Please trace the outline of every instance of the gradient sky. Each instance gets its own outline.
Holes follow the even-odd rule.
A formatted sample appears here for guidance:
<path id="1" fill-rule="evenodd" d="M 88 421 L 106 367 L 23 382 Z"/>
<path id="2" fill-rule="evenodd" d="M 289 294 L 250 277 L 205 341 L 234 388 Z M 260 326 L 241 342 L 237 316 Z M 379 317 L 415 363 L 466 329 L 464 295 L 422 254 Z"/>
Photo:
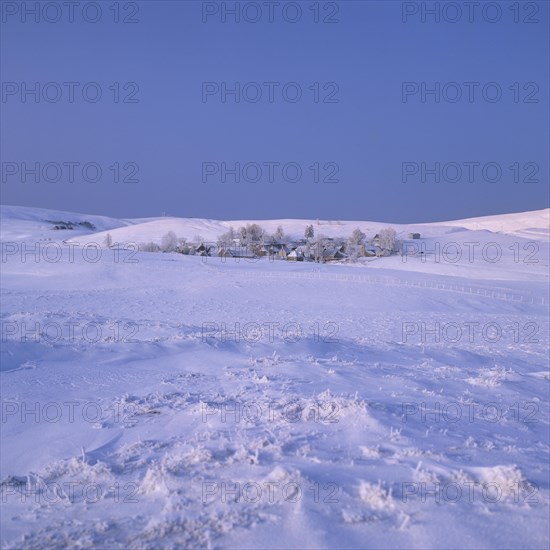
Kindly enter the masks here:
<path id="1" fill-rule="evenodd" d="M 94 24 L 95 10 L 83 13 L 84 2 L 77 2 L 71 23 L 67 7 L 53 1 L 47 13 L 21 15 L 25 5 L 30 10 L 36 2 L 2 2 L 1 45 L 1 115 L 2 203 L 129 217 L 168 215 L 222 219 L 299 218 L 376 220 L 400 223 L 436 221 L 545 208 L 549 206 L 549 2 L 502 3 L 500 21 L 489 22 L 496 14 L 481 3 L 469 22 L 466 4 L 457 2 L 464 14 L 456 23 L 444 21 L 456 15 L 449 7 L 438 22 L 421 10 L 436 3 L 385 1 L 299 2 L 303 16 L 295 24 L 285 20 L 281 8 L 285 6 L 287 19 L 295 17 L 296 8 L 281 0 L 270 23 L 268 8 L 257 2 L 244 15 L 251 19 L 257 5 L 263 10 L 260 22 L 237 22 L 221 9 L 246 2 L 222 2 L 204 23 L 204 9 L 214 10 L 215 4 L 189 1 L 101 2 L 102 16 Z M 284 177 L 276 166 L 272 182 L 265 164 L 260 181 L 235 181 L 229 173 L 223 182 L 220 173 L 203 179 L 203 163 L 295 163 L 299 164 L 303 176 L 293 183 L 293 169 Z M 257 84 L 265 91 L 257 103 L 214 94 L 203 100 L 203 82 Z M 415 93 L 402 100 L 403 81 L 428 85 L 457 82 L 464 97 L 452 103 L 456 89 L 448 85 L 438 100 Z M 462 164 L 462 178 L 455 182 L 454 164 L 438 183 L 430 173 L 421 181 L 420 164 L 432 169 L 436 162 Z M 58 102 L 21 94 L 23 83 L 32 88 L 36 82 L 53 97 L 58 85 L 63 93 Z M 53 171 L 22 181 L 22 163 L 32 167 L 62 166 L 60 182 Z M 294 103 L 284 100 L 280 89 L 289 81 L 300 84 L 303 99 Z M 100 181 L 84 181 L 80 166 L 94 162 L 103 169 Z M 82 88 L 93 81 L 102 89 L 101 101 L 93 102 L 82 99 Z M 502 89 L 501 99 L 492 103 L 483 98 L 482 87 L 492 81 Z M 338 84 L 337 103 L 321 101 L 335 86 L 322 90 L 328 81 Z M 313 9 L 318 5 L 321 20 L 338 7 L 333 23 L 315 22 Z M 136 103 L 122 101 L 134 88 L 122 88 L 126 82 L 137 82 Z M 117 161 L 120 165 L 119 178 L 130 177 L 133 165 L 140 169 L 131 182 L 114 181 Z M 419 173 L 402 178 L 403 163 L 418 163 Z M 499 181 L 494 181 L 494 165 L 483 175 L 481 167 L 493 161 L 503 170 Z M 114 22 L 113 4 L 117 4 L 120 18 L 135 18 L 135 23 Z M 271 104 L 265 82 L 279 82 Z M 471 103 L 464 82 L 478 82 Z M 72 104 L 65 82 L 78 82 Z M 79 162 L 71 183 L 66 162 Z M 320 83 L 320 102 L 314 103 L 312 85 Z M 339 168 L 332 181 L 322 181 L 330 172 L 333 162 Z M 466 162 L 479 163 L 470 182 Z M 315 182 L 312 164 L 319 162 L 321 181 Z M 114 82 L 120 83 L 119 102 L 114 102 Z M 403 18 L 403 9 L 417 12 Z M 495 86 L 486 89 L 492 98 Z"/>

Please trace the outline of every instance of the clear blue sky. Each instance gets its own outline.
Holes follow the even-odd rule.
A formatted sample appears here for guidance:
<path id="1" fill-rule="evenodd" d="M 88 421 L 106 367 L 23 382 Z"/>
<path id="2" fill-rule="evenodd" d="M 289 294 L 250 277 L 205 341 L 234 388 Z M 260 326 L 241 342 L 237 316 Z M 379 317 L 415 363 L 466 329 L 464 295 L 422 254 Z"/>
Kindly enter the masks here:
<path id="1" fill-rule="evenodd" d="M 102 15 L 78 1 L 71 15 L 62 3 L 52 2 L 46 13 L 27 13 L 22 2 L 2 2 L 1 45 L 2 102 L 1 109 L 2 203 L 60 209 L 127 217 L 169 215 L 225 219 L 298 218 L 366 219 L 397 222 L 432 221 L 545 208 L 549 206 L 549 2 L 498 2 L 501 13 L 482 2 L 471 16 L 465 2 L 455 2 L 463 11 L 461 17 L 440 1 L 440 21 L 422 9 L 435 7 L 435 3 L 386 1 L 298 2 L 303 14 L 297 22 L 296 5 L 280 0 L 271 15 L 263 2 L 252 2 L 238 24 L 224 9 L 247 2 L 204 3 L 191 1 L 99 2 Z M 250 163 L 244 179 L 237 183 L 231 174 L 204 172 L 222 164 Z M 216 90 L 224 81 L 229 88 L 251 82 L 237 104 L 232 94 L 223 98 Z M 433 95 L 421 96 L 422 85 L 432 89 L 437 81 L 440 87 L 439 103 Z M 420 168 L 432 169 L 438 161 L 442 172 L 439 182 Z M 87 180 L 94 180 L 97 165 L 103 170 L 99 181 L 84 181 L 83 164 L 90 163 Z M 23 164 L 32 169 L 37 161 L 43 174 L 22 176 Z M 286 178 L 280 167 L 291 161 L 302 169 L 302 176 L 295 182 L 295 165 L 287 166 Z M 285 83 L 299 83 L 303 98 L 292 104 L 296 88 Z M 22 92 L 39 85 L 39 98 Z M 203 96 L 203 82 L 210 82 L 211 95 Z M 74 82 L 74 102 L 70 101 L 68 82 Z M 99 86 L 103 95 L 98 102 L 91 102 Z M 70 162 L 75 162 L 74 182 L 70 177 Z M 255 181 L 257 164 L 262 168 L 259 181 Z M 256 91 L 263 91 L 259 101 L 253 102 Z M 318 183 L 313 165 L 319 163 Z M 315 23 L 315 7 L 322 22 Z M 403 98 L 403 82 L 410 93 Z M 500 88 L 503 97 L 492 100 Z M 458 89 L 463 98 L 454 101 Z M 36 3 L 26 2 L 27 11 Z M 456 165 L 463 175 L 457 179 Z"/>

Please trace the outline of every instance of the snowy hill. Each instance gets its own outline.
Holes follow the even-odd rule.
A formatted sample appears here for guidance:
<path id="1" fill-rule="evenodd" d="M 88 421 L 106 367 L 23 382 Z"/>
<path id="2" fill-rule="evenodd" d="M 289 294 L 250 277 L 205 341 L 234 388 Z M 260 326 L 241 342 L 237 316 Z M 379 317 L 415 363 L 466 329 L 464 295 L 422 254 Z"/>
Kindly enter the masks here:
<path id="1" fill-rule="evenodd" d="M 111 230 L 133 223 L 127 220 L 120 220 L 103 216 L 93 215 L 86 215 L 69 212 L 38 208 L 1 205 L 0 210 L 0 240 L 4 241 L 29 240 L 45 240 L 57 237 L 52 232 L 53 227 L 61 223 L 71 222 L 75 224 L 86 224 L 75 226 L 74 233 L 79 234 L 93 233 Z"/>
<path id="2" fill-rule="evenodd" d="M 3 241 L 42 241 L 53 240 L 81 246 L 94 245 L 104 247 L 107 234 L 122 248 L 149 242 L 160 244 L 163 236 L 170 231 L 190 241 L 200 238 L 214 242 L 231 227 L 236 229 L 249 223 L 258 223 L 271 235 L 280 225 L 290 238 L 302 238 L 307 225 L 312 224 L 317 235 L 347 238 L 358 226 L 370 239 L 384 227 L 395 227 L 398 238 L 406 240 L 410 232 L 421 233 L 422 242 L 408 244 L 404 250 L 417 255 L 406 259 L 394 257 L 368 263 L 370 267 L 380 267 L 445 275 L 469 276 L 489 271 L 494 279 L 525 279 L 548 280 L 549 253 L 550 209 L 529 212 L 426 224 L 395 224 L 367 221 L 281 220 L 246 220 L 222 221 L 194 218 L 149 218 L 119 220 L 102 216 L 79 214 L 31 208 L 1 206 L 0 236 Z M 92 223 L 94 230 L 79 225 L 72 229 L 53 231 L 55 220 Z M 496 262 L 491 263 L 491 254 L 503 256 Z M 461 256 L 455 261 L 455 255 Z"/>
<path id="3" fill-rule="evenodd" d="M 472 218 L 447 222 L 442 224 L 453 227 L 457 226 L 475 230 L 486 230 L 510 234 L 514 234 L 521 231 L 529 231 L 532 229 L 543 230 L 546 235 L 550 229 L 550 209 L 545 209 L 536 211 Z M 436 223 L 431 225 L 437 225 Z"/>
<path id="4" fill-rule="evenodd" d="M 195 218 L 147 218 L 119 220 L 102 216 L 71 213 L 44 209 L 10 206 L 0 206 L 2 240 L 22 238 L 26 235 L 44 234 L 50 227 L 46 220 L 87 221 L 95 225 L 96 231 L 86 233 L 86 238 L 79 238 L 78 243 L 102 242 L 106 233 L 110 232 L 114 242 L 122 243 L 159 242 L 163 235 L 169 231 L 174 231 L 178 236 L 191 240 L 198 234 L 207 240 L 214 241 L 231 227 L 237 228 L 250 223 L 258 223 L 269 233 L 274 233 L 278 226 L 282 226 L 287 234 L 294 238 L 303 237 L 305 225 L 313 225 L 316 232 L 331 237 L 350 235 L 354 229 L 358 227 L 369 236 L 388 226 L 393 226 L 401 237 L 405 237 L 410 232 L 420 232 L 423 236 L 434 237 L 467 229 L 472 230 L 484 230 L 512 235 L 536 235 L 538 239 L 548 238 L 550 223 L 550 209 L 536 211 L 424 224 L 397 224 L 369 221 L 296 220 L 292 219 L 266 220 L 243 220 L 223 221 Z M 73 233 L 63 233 L 63 238 L 72 237 Z"/>
<path id="5" fill-rule="evenodd" d="M 419 231 L 427 254 L 378 258 L 361 265 L 211 258 L 101 248 L 99 255 L 88 255 L 86 244 L 103 241 L 107 231 L 117 243 L 159 240 L 168 230 L 192 240 L 197 233 L 211 240 L 242 221 L 165 218 L 130 220 L 16 207 L 1 207 L 2 309 L 0 487 L 2 491 L 1 548 L 97 547 L 102 548 L 547 548 L 550 487 L 548 476 L 549 427 L 548 210 L 430 224 L 401 225 L 372 222 L 327 222 L 312 220 L 258 221 L 270 232 L 282 224 L 286 233 L 301 238 L 306 224 L 330 236 L 348 236 L 357 226 L 370 236 L 390 224 L 403 236 Z M 43 246 L 36 255 L 23 253 L 38 242 Z M 59 222 L 73 222 L 73 229 L 52 229 Z M 450 252 L 458 246 L 463 256 L 458 260 Z"/>

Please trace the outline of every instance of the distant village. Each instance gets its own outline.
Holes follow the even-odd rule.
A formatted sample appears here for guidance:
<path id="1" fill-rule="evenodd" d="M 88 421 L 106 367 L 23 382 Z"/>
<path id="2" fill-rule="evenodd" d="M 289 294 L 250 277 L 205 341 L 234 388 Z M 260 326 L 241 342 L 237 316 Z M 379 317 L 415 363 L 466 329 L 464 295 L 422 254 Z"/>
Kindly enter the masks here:
<path id="1" fill-rule="evenodd" d="M 179 238 L 172 230 L 162 237 L 160 245 L 153 242 L 139 244 L 140 251 L 155 252 L 168 252 L 209 257 L 232 258 L 260 258 L 265 257 L 271 260 L 279 260 L 299 262 L 352 262 L 363 258 L 388 256 L 400 253 L 403 243 L 398 240 L 394 229 L 390 227 L 383 229 L 369 238 L 357 227 L 349 237 L 329 237 L 322 235 L 316 235 L 313 225 L 306 225 L 303 238 L 288 238 L 280 225 L 272 236 L 267 233 L 257 224 L 249 224 L 236 230 L 231 228 L 224 234 L 219 236 L 216 242 L 208 242 L 198 235 L 190 242 L 183 238 Z M 421 234 L 411 232 L 408 239 L 419 239 Z M 106 246 L 111 246 L 111 242 L 106 242 Z"/>

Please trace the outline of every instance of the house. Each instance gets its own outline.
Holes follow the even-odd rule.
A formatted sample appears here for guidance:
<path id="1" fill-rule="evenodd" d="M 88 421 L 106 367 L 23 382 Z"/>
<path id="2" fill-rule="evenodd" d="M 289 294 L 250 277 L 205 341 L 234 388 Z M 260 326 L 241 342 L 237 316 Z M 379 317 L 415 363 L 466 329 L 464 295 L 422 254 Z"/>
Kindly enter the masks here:
<path id="1" fill-rule="evenodd" d="M 220 245 L 216 253 L 217 256 L 223 258 L 247 258 L 251 259 L 256 257 L 253 252 L 249 251 L 246 247 L 242 246 L 238 246 Z"/>
<path id="2" fill-rule="evenodd" d="M 288 253 L 287 258 L 288 261 L 304 261 L 304 256 L 302 252 L 297 248 Z"/>
<path id="3" fill-rule="evenodd" d="M 275 243 L 273 242 L 263 246 L 267 253 L 262 255 L 268 255 L 270 259 L 286 259 L 286 255 L 288 251 L 286 249 L 284 244 L 280 243 Z"/>
<path id="4" fill-rule="evenodd" d="M 236 257 L 236 256 L 235 252 L 228 247 L 221 246 L 218 251 L 217 256 L 223 258 L 231 258 Z"/>
<path id="5" fill-rule="evenodd" d="M 288 258 L 289 251 L 287 247 L 283 245 L 278 251 L 275 256 L 278 259 L 287 260 Z"/>
<path id="6" fill-rule="evenodd" d="M 364 244 L 365 252 L 365 257 L 371 257 L 378 256 L 381 251 L 381 249 L 376 245 L 370 244 L 366 244 L 365 246 Z"/>
<path id="7" fill-rule="evenodd" d="M 181 245 L 176 248 L 176 252 L 187 255 L 191 255 L 195 253 L 194 248 L 190 245 L 185 243 Z"/>
<path id="8" fill-rule="evenodd" d="M 343 246 L 335 246 L 337 247 L 332 247 L 324 249 L 321 253 L 321 262 L 334 261 L 340 261 L 345 259 L 349 256 L 343 251 Z"/>
<path id="9" fill-rule="evenodd" d="M 408 238 L 411 239 L 420 239 L 420 233 L 409 233 Z"/>
<path id="10" fill-rule="evenodd" d="M 270 255 L 271 255 L 272 248 L 268 245 L 263 244 L 263 245 L 260 246 L 257 252 L 257 255 L 263 257 Z"/>
<path id="11" fill-rule="evenodd" d="M 195 252 L 197 255 L 204 256 L 210 256 L 212 251 L 214 247 L 210 245 L 201 242 L 199 246 L 195 248 Z"/>
<path id="12" fill-rule="evenodd" d="M 345 247 L 346 254 L 350 257 L 354 257 L 358 258 L 367 256 L 367 250 L 364 244 L 350 244 L 348 243 Z"/>

